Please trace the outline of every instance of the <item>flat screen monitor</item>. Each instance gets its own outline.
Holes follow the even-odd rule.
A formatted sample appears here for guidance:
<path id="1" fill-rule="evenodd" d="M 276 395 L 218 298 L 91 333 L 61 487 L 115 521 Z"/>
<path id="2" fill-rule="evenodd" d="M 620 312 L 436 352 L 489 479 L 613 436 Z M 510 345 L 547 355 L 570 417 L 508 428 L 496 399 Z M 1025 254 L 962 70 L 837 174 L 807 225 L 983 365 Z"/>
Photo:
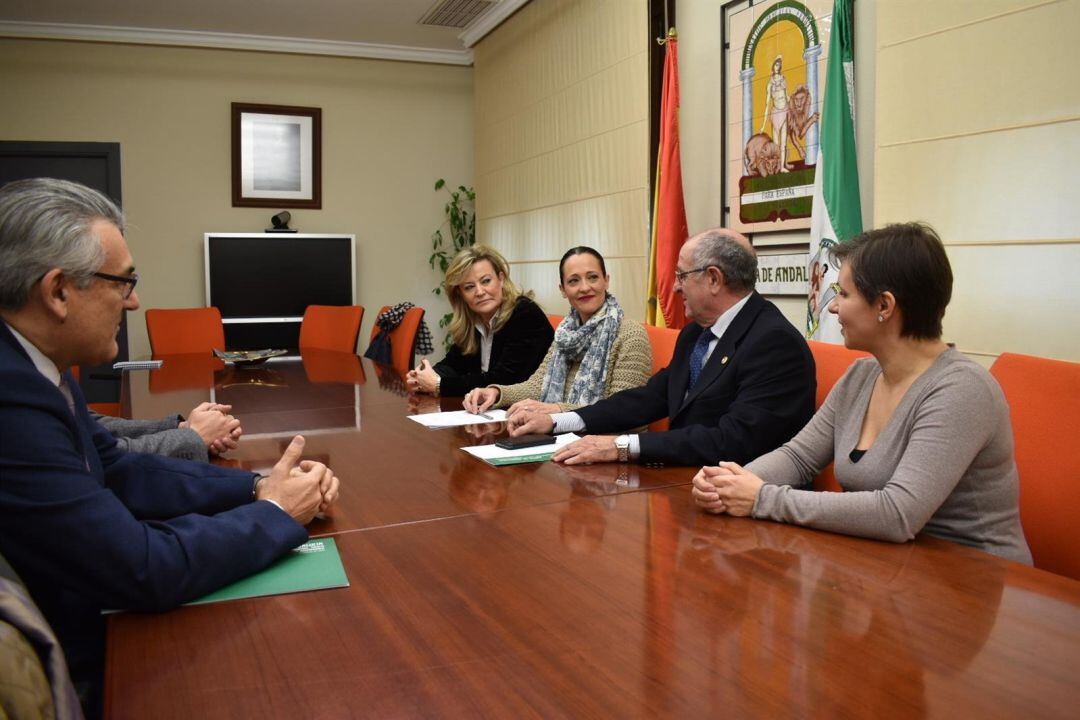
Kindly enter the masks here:
<path id="1" fill-rule="evenodd" d="M 206 233 L 204 237 L 207 305 L 218 307 L 224 319 L 263 318 L 297 322 L 308 305 L 355 305 L 355 236 L 339 234 Z"/>

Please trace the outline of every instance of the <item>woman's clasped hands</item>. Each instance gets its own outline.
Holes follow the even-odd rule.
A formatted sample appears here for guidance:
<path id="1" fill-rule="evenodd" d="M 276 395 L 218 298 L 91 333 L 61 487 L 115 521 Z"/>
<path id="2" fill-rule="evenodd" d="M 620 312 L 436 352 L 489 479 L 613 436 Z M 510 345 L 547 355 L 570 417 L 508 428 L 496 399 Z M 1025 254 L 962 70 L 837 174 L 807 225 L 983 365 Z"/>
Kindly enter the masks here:
<path id="1" fill-rule="evenodd" d="M 705 466 L 694 476 L 692 493 L 695 503 L 705 511 L 717 514 L 724 513 L 735 516 L 750 516 L 755 503 L 758 493 L 764 482 L 758 477 L 732 462 L 722 462 L 715 466 Z"/>

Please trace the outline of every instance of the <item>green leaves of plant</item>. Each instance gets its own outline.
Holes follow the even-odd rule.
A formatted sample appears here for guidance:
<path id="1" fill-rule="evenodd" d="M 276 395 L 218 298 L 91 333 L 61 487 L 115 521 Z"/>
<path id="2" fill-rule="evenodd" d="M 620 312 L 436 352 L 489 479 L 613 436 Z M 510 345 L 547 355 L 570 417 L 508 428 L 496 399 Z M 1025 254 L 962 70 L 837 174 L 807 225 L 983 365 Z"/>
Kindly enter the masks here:
<path id="1" fill-rule="evenodd" d="M 450 235 L 450 242 L 448 247 L 441 227 L 434 232 L 431 237 L 433 251 L 429 258 L 429 265 L 434 269 L 438 268 L 445 274 L 453 255 L 465 248 L 475 244 L 475 213 L 472 207 L 475 200 L 475 191 L 471 188 L 460 185 L 456 191 L 447 191 L 450 195 L 450 200 L 443 206 L 446 219 L 443 225 L 449 225 Z M 441 178 L 436 181 L 434 189 L 438 191 L 445 188 L 445 180 Z M 441 288 L 437 288 L 432 291 L 436 294 L 441 294 Z"/>

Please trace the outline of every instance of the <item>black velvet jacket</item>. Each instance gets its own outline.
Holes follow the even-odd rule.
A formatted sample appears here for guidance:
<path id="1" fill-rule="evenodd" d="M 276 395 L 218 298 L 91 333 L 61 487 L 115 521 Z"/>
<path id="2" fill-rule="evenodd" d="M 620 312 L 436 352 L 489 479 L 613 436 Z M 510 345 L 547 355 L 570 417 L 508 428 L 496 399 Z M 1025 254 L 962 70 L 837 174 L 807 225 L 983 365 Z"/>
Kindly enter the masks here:
<path id="1" fill-rule="evenodd" d="M 441 377 L 440 394 L 447 396 L 461 396 L 474 388 L 494 384 L 514 384 L 528 379 L 541 363 L 553 339 L 554 332 L 546 315 L 537 304 L 523 295 L 518 300 L 514 310 L 506 324 L 494 335 L 487 373 L 482 371 L 480 353 L 465 355 L 457 345 L 452 346 L 445 358 L 433 367 Z M 479 331 L 475 331 L 479 344 Z"/>

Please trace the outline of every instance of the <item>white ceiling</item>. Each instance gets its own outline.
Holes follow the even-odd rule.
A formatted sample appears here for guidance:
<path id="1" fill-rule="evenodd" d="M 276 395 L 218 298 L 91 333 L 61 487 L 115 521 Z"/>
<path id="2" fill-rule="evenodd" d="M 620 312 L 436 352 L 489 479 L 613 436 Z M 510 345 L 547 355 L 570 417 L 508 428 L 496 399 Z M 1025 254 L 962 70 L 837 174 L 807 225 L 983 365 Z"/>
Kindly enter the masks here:
<path id="1" fill-rule="evenodd" d="M 501 0 L 466 29 L 425 26 L 417 23 L 439 0 L 174 0 L 168 3 L 161 0 L 4 0 L 0 5 L 0 37 L 60 37 L 220 47 L 229 46 L 226 36 L 238 36 L 236 47 L 251 49 L 273 49 L 273 40 L 285 41 L 279 51 L 381 57 L 397 57 L 393 54 L 364 52 L 366 47 L 398 49 L 402 59 L 467 64 L 472 60 L 467 48 L 476 41 L 474 29 L 503 19 L 528 0 Z M 101 27 L 95 36 L 93 27 Z"/>

